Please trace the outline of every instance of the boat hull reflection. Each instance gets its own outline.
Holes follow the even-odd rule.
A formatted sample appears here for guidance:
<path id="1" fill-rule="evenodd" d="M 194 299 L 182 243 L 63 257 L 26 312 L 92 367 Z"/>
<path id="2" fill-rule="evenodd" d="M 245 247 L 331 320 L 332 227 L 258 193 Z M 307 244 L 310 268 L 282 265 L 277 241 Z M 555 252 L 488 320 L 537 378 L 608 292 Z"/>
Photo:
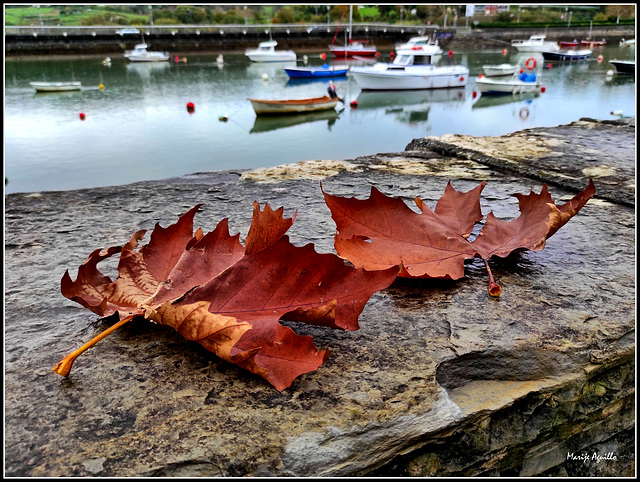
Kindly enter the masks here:
<path id="1" fill-rule="evenodd" d="M 272 131 L 292 127 L 298 125 L 315 122 L 327 121 L 327 127 L 330 129 L 339 116 L 339 112 L 335 110 L 329 110 L 325 111 L 293 114 L 284 114 L 276 116 L 256 116 L 253 127 L 250 131 L 252 134 Z"/>

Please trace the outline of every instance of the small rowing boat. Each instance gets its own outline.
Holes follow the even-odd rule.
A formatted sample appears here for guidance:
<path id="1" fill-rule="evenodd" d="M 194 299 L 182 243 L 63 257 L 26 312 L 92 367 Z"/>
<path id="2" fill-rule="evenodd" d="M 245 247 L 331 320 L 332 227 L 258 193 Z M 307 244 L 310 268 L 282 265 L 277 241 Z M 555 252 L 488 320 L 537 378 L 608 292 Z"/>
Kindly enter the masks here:
<path id="1" fill-rule="evenodd" d="M 66 82 L 30 82 L 30 85 L 38 92 L 57 92 L 68 91 L 81 90 L 81 82 L 77 81 L 68 81 Z"/>
<path id="2" fill-rule="evenodd" d="M 336 98 L 332 98 L 327 96 L 313 98 L 301 99 L 271 100 L 249 98 L 255 113 L 259 115 L 268 114 L 286 114 L 308 112 L 327 110 L 335 108 L 340 99 Z"/>

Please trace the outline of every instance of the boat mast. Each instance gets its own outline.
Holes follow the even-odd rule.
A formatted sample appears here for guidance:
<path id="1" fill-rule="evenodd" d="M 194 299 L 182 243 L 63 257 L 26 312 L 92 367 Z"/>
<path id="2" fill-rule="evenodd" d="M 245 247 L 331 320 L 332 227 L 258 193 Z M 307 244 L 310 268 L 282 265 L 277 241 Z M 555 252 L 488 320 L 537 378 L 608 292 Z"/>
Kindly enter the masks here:
<path id="1" fill-rule="evenodd" d="M 350 44 L 352 39 L 352 19 L 353 5 L 350 5 L 349 25 L 348 34 L 348 44 Z"/>

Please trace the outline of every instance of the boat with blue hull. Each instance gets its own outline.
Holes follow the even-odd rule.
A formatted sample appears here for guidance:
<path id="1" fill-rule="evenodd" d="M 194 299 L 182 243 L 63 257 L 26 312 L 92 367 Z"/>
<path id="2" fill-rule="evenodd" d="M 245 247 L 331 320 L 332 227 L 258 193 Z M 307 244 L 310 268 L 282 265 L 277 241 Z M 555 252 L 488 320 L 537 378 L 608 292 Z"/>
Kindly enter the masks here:
<path id="1" fill-rule="evenodd" d="M 543 60 L 558 61 L 573 61 L 588 60 L 593 50 L 587 49 L 576 50 L 570 49 L 566 50 L 554 51 L 546 51 L 542 52 Z"/>
<path id="2" fill-rule="evenodd" d="M 349 66 L 331 66 L 327 64 L 323 64 L 322 66 L 314 67 L 286 67 L 284 70 L 290 79 L 304 79 L 327 78 L 346 76 L 349 71 Z"/>

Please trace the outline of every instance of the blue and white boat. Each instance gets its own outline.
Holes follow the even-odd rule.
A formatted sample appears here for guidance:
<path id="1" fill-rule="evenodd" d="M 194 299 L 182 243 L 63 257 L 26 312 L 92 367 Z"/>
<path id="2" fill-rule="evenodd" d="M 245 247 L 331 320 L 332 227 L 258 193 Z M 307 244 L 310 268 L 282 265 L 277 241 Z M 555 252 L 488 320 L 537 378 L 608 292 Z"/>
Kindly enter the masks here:
<path id="1" fill-rule="evenodd" d="M 568 50 L 550 51 L 543 51 L 542 53 L 544 60 L 559 61 L 572 61 L 587 60 L 590 56 L 593 50 L 587 49 L 574 50 L 572 49 L 566 49 Z"/>
<path id="2" fill-rule="evenodd" d="M 323 64 L 322 66 L 310 67 L 287 67 L 284 69 L 288 76 L 292 79 L 328 78 L 335 77 L 346 76 L 349 70 L 349 66 L 331 66 L 327 64 Z"/>

